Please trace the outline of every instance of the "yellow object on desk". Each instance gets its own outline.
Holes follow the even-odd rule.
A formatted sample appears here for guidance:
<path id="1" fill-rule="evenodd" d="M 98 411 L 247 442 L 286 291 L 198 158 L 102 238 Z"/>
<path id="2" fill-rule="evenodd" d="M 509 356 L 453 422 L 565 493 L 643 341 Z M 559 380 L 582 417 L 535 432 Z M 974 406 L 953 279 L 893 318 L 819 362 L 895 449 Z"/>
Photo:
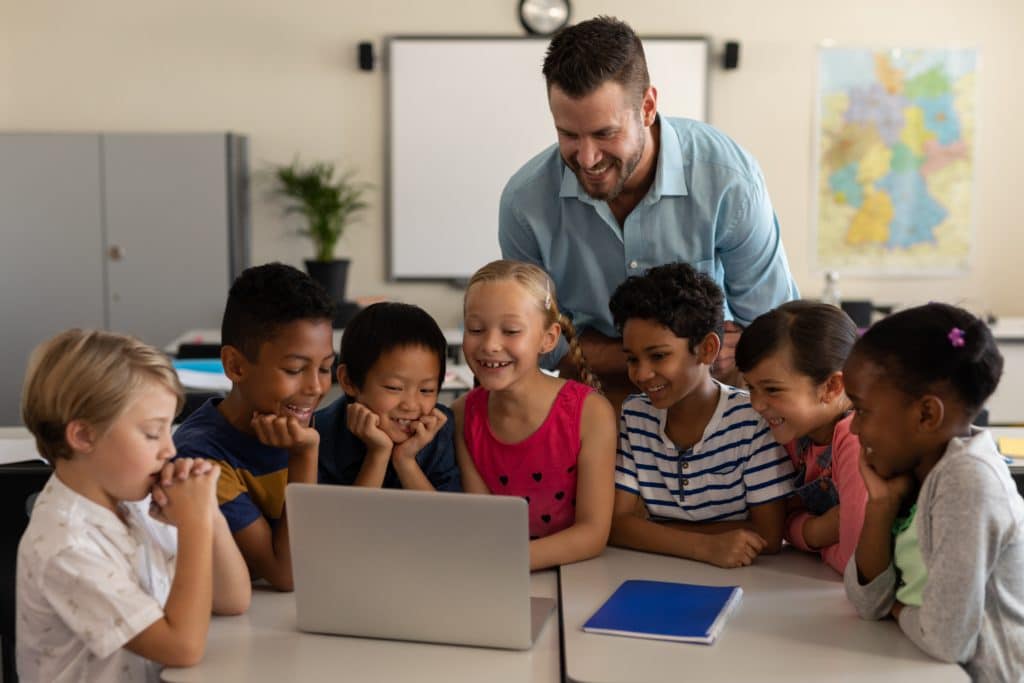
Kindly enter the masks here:
<path id="1" fill-rule="evenodd" d="M 1024 438 L 1000 437 L 998 440 L 998 446 L 999 450 L 1004 456 L 1017 457 L 1017 458 L 1024 457 Z"/>

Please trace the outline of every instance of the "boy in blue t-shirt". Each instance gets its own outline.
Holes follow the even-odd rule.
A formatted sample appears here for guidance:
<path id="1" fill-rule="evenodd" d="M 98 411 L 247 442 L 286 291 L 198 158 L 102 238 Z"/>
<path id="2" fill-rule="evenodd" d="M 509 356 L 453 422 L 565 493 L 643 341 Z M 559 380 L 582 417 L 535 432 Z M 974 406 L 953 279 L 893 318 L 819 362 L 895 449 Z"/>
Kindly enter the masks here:
<path id="1" fill-rule="evenodd" d="M 644 392 L 627 398 L 622 407 L 616 473 L 616 490 L 610 544 L 699 560 L 726 567 L 748 566 L 758 554 L 777 552 L 781 546 L 786 510 L 785 498 L 792 492 L 793 465 L 784 450 L 776 442 L 766 421 L 752 408 L 747 392 L 716 382 L 709 371 L 720 349 L 723 323 L 723 293 L 714 281 L 686 264 L 674 263 L 650 269 L 645 275 L 630 277 L 615 290 L 609 305 L 617 328 L 621 331 L 630 380 Z"/>
<path id="2" fill-rule="evenodd" d="M 320 434 L 319 483 L 407 489 L 461 491 L 460 478 L 454 455 L 454 421 L 448 408 L 436 402 L 445 373 L 446 338 L 431 316 L 416 306 L 391 302 L 374 304 L 359 312 L 345 328 L 339 351 L 338 380 L 346 395 L 316 414 L 314 425 Z"/>
<path id="3" fill-rule="evenodd" d="M 221 360 L 233 386 L 226 399 L 212 399 L 187 418 L 173 436 L 179 456 L 211 458 L 222 466 L 218 486 L 218 502 L 254 579 L 263 578 L 278 590 L 292 590 L 293 584 L 287 517 L 284 507 L 286 484 L 293 482 L 315 483 L 320 434 L 310 424 L 315 409 L 329 387 L 334 356 L 332 338 L 333 304 L 324 289 L 303 272 L 278 262 L 247 269 L 232 284 L 223 316 Z"/>

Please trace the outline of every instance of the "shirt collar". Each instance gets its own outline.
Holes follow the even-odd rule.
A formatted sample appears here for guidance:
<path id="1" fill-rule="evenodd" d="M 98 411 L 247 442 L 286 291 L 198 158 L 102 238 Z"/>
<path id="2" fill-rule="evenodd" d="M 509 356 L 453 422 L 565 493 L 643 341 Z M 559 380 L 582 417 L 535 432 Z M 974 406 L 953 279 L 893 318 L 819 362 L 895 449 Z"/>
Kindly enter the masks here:
<path id="1" fill-rule="evenodd" d="M 644 201 L 657 201 L 663 196 L 687 196 L 688 192 L 683 171 L 683 157 L 678 135 L 674 127 L 666 122 L 659 113 L 658 118 L 660 137 L 660 147 L 657 164 L 655 180 Z M 563 172 L 559 198 L 576 198 L 589 203 L 597 202 L 583 191 L 575 174 L 562 159 Z"/>
<path id="2" fill-rule="evenodd" d="M 135 522 L 126 510 L 124 522 L 112 511 L 78 493 L 69 487 L 54 473 L 45 488 L 50 492 L 45 503 L 55 505 L 65 513 L 67 522 L 85 533 L 90 528 L 98 530 L 127 557 L 132 557 L 138 545 L 131 530 Z M 43 502 L 43 493 L 35 503 Z"/>

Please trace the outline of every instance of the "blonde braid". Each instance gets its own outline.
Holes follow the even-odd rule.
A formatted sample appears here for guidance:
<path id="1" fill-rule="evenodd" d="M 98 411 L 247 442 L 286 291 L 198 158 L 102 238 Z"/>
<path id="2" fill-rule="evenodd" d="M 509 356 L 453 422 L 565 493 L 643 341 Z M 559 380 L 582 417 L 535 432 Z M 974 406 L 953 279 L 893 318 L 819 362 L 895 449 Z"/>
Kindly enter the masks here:
<path id="1" fill-rule="evenodd" d="M 570 357 L 576 367 L 580 378 L 584 383 L 593 388 L 599 393 L 603 393 L 602 385 L 598 377 L 591 369 L 584 355 L 578 339 L 578 334 L 572 321 L 564 314 L 558 312 L 557 320 L 568 343 Z"/>

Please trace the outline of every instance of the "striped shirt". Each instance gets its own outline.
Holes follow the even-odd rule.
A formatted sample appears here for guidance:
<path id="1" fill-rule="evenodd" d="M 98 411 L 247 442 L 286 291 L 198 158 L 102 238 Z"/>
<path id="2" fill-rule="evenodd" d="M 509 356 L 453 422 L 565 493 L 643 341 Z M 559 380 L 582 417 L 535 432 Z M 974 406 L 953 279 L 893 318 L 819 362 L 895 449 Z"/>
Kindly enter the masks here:
<path id="1" fill-rule="evenodd" d="M 775 441 L 766 422 L 752 407 L 747 393 L 731 386 L 719 385 L 719 400 L 714 414 L 708 423 L 699 442 L 685 450 L 678 449 L 665 432 L 667 410 L 654 408 L 644 394 L 635 394 L 626 399 L 622 408 L 616 472 L 616 488 L 641 496 L 652 519 L 710 522 L 746 519 L 749 506 L 761 504 L 789 495 L 793 490 L 793 466 L 787 454 Z"/>

